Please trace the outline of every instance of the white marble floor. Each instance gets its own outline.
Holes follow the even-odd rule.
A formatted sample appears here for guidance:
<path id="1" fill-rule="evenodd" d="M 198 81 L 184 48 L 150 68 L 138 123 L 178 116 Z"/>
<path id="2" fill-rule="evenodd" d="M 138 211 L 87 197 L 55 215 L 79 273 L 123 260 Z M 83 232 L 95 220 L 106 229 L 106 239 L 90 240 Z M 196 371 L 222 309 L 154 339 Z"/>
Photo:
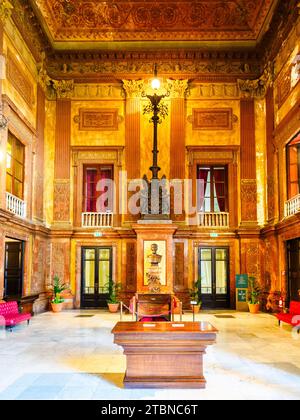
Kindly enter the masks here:
<path id="1" fill-rule="evenodd" d="M 112 328 L 118 320 L 118 315 L 112 315 L 105 311 L 69 311 L 58 314 L 46 313 L 33 318 L 30 326 L 22 325 L 15 328 L 12 333 L 0 329 L 0 399 L 32 399 L 88 399 L 107 400 L 130 399 L 164 400 L 177 399 L 210 400 L 217 399 L 300 399 L 300 335 L 292 334 L 292 330 L 287 326 L 279 328 L 276 320 L 273 316 L 266 314 L 253 315 L 227 311 L 235 318 L 223 319 L 215 317 L 216 312 L 202 313 L 197 316 L 197 320 L 207 320 L 219 329 L 218 342 L 215 346 L 209 348 L 205 357 L 205 374 L 207 381 L 207 390 L 126 390 L 121 386 L 125 369 L 125 359 L 120 348 L 113 344 Z M 184 316 L 185 321 L 191 320 L 190 314 Z M 81 318 L 80 313 L 94 316 Z"/>

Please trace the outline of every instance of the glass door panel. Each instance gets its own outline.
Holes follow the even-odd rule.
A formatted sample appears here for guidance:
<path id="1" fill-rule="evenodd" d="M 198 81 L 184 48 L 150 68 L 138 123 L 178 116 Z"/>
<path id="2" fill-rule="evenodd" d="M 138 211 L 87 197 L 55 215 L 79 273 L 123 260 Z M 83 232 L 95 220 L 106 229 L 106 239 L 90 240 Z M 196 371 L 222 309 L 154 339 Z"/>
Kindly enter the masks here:
<path id="1" fill-rule="evenodd" d="M 212 247 L 208 248 L 199 248 L 199 261 L 198 265 L 199 269 L 199 276 L 201 279 L 201 291 L 203 307 L 212 308 L 226 308 L 230 306 L 229 274 L 228 270 L 229 264 L 229 255 L 228 248 L 221 248 Z"/>
<path id="2" fill-rule="evenodd" d="M 109 286 L 112 281 L 112 248 L 92 247 L 94 248 L 83 248 L 82 253 L 82 288 L 81 307 L 102 307 L 106 306 L 106 301 L 108 298 L 109 290 Z"/>
<path id="3" fill-rule="evenodd" d="M 201 261 L 201 265 L 200 269 L 201 273 L 201 293 L 204 294 L 211 294 L 212 292 L 212 250 L 210 249 L 201 249 L 201 257 L 200 255 Z"/>

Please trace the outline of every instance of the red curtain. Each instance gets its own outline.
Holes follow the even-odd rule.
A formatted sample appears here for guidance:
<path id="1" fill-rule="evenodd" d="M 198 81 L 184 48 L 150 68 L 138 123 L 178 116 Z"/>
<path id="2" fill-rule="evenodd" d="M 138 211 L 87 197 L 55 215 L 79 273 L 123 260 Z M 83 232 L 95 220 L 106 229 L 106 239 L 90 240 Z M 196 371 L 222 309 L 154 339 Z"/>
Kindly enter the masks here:
<path id="1" fill-rule="evenodd" d="M 86 212 L 95 212 L 96 210 L 96 181 L 97 171 L 94 169 L 87 169 L 86 172 Z"/>
<path id="2" fill-rule="evenodd" d="M 202 186 L 198 189 L 197 200 L 198 198 L 198 211 L 204 211 L 203 207 L 204 203 L 205 195 L 207 184 L 208 177 L 210 170 L 210 169 L 199 168 L 198 173 L 198 180 L 201 180 L 203 183 L 203 189 Z"/>
<path id="3" fill-rule="evenodd" d="M 98 195 L 97 200 L 102 194 L 106 194 L 108 190 L 107 184 L 104 181 L 108 180 L 112 180 L 112 172 L 110 168 L 106 168 L 108 169 L 100 169 L 100 172 L 98 176 L 97 183 L 97 185 L 100 180 L 100 187 L 99 189 L 102 191 L 98 191 Z M 108 211 L 112 211 L 112 208 L 108 205 L 112 203 L 112 191 L 109 192 L 110 196 L 109 199 L 103 200 L 98 200 L 98 207 L 97 211 L 102 213 L 106 213 Z M 101 183 L 102 180 L 103 183 Z"/>
<path id="4" fill-rule="evenodd" d="M 109 190 L 104 182 L 102 186 L 99 182 L 104 181 L 108 179 L 112 179 L 112 168 L 106 168 L 96 167 L 94 168 L 86 169 L 86 212 L 104 212 L 113 210 L 108 208 L 109 202 L 112 203 L 113 191 L 110 192 L 111 195 L 110 200 L 98 200 L 100 196 Z M 97 206 L 97 201 L 98 203 L 98 209 Z M 96 190 L 98 186 L 98 191 Z"/>

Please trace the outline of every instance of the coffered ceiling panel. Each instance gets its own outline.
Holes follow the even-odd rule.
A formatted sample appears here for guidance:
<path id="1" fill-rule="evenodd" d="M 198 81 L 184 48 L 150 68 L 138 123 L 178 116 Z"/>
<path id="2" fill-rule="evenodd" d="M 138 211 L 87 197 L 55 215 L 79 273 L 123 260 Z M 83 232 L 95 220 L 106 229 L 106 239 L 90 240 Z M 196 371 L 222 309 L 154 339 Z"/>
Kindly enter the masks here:
<path id="1" fill-rule="evenodd" d="M 180 43 L 221 42 L 255 45 L 259 38 L 266 29 L 273 13 L 277 0 L 178 0 L 171 1 L 167 0 L 156 1 L 148 0 L 119 0 L 111 1 L 89 0 L 31 0 L 37 14 L 53 45 L 57 48 L 72 48 L 73 45 L 90 47 L 90 43 L 97 41 L 103 44 L 113 41 L 117 42 L 143 45 L 146 42 L 157 41 L 161 43 L 176 42 Z"/>

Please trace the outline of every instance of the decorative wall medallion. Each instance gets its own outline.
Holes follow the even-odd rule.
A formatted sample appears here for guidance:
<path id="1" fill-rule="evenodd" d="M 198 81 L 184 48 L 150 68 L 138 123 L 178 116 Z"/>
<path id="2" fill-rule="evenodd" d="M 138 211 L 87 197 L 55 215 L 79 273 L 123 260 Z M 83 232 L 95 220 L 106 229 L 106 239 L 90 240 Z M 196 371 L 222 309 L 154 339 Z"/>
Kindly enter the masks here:
<path id="1" fill-rule="evenodd" d="M 24 72 L 21 67 L 21 65 L 15 58 L 14 54 L 8 49 L 7 60 L 7 77 L 13 86 L 21 96 L 30 108 L 32 108 L 35 102 L 34 95 L 34 89 L 33 85 Z"/>
<path id="2" fill-rule="evenodd" d="M 233 120 L 233 114 L 231 108 L 225 108 L 223 109 L 193 109 L 193 119 L 192 117 L 193 130 L 232 130 Z"/>
<path id="3" fill-rule="evenodd" d="M 118 116 L 118 109 L 79 109 L 79 130 L 86 131 L 118 131 L 118 124 L 120 120 Z"/>

